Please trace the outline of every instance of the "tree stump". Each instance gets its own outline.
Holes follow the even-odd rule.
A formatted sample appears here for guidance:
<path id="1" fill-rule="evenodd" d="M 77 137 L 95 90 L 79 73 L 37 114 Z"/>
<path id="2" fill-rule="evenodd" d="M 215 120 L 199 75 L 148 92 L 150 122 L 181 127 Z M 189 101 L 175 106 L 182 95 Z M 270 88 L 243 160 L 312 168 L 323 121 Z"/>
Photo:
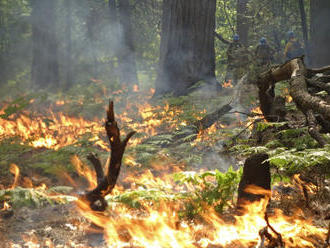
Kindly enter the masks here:
<path id="1" fill-rule="evenodd" d="M 243 210 L 245 205 L 255 201 L 258 201 L 265 197 L 266 195 L 259 192 L 255 194 L 246 191 L 248 187 L 252 185 L 262 189 L 266 191 L 270 191 L 271 178 L 270 171 L 270 166 L 268 161 L 265 161 L 270 157 L 265 153 L 261 153 L 259 154 L 255 154 L 246 159 L 243 170 L 243 174 L 241 180 L 239 184 L 238 192 L 237 209 L 239 210 Z"/>

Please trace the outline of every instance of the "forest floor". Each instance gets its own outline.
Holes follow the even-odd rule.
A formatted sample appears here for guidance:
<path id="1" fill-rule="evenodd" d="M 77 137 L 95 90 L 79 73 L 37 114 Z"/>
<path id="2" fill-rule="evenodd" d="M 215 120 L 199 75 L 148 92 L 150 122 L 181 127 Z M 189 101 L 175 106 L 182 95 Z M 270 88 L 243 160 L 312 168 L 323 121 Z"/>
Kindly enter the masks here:
<path id="1" fill-rule="evenodd" d="M 330 147 L 318 148 L 316 143 L 308 135 L 305 127 L 292 118 L 292 128 L 287 130 L 278 129 L 282 124 L 267 123 L 261 120 L 253 92 L 239 102 L 231 112 L 221 117 L 216 123 L 206 130 L 194 133 L 190 126 L 205 115 L 232 101 L 236 91 L 232 88 L 226 88 L 219 92 L 203 89 L 185 97 L 167 97 L 160 99 L 153 98 L 150 90 L 110 90 L 99 84 L 91 83 L 90 87 L 77 89 L 70 94 L 40 92 L 3 100 L 0 104 L 0 208 L 0 247 L 215 247 L 269 247 L 279 236 L 272 232 L 273 240 L 267 240 L 259 231 L 265 227 L 263 212 L 268 204 L 263 202 L 247 211 L 252 220 L 238 215 L 235 209 L 236 194 L 245 158 L 254 153 L 265 152 L 269 154 L 272 167 L 272 185 L 271 202 L 267 210 L 278 232 L 282 235 L 286 247 L 326 247 L 325 241 L 328 230 L 327 216 L 330 210 L 330 182 L 329 177 Z M 89 153 L 97 153 L 104 165 L 110 155 L 103 123 L 109 95 L 115 104 L 115 113 L 123 134 L 135 129 L 138 133 L 130 142 L 125 153 L 120 177 L 113 195 L 107 198 L 110 207 L 104 214 L 92 213 L 77 204 L 77 196 L 95 184 L 95 176 L 86 158 Z M 253 118 L 238 112 L 257 113 Z M 277 91 L 285 94 L 285 85 Z M 290 111 L 297 111 L 288 103 Z"/>

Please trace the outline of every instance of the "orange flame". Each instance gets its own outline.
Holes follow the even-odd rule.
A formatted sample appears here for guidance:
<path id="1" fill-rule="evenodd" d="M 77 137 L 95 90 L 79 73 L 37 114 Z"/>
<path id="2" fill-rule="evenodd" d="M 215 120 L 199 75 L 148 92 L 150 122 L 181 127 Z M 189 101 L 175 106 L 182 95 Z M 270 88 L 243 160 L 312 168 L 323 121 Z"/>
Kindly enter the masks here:
<path id="1" fill-rule="evenodd" d="M 14 181 L 11 187 L 9 188 L 14 189 L 17 185 L 17 184 L 19 176 L 20 171 L 18 166 L 14 164 L 10 164 L 10 171 L 14 176 Z"/>
<path id="2" fill-rule="evenodd" d="M 222 85 L 223 88 L 233 88 L 232 81 L 233 80 L 228 80 L 227 82 L 225 81 Z"/>

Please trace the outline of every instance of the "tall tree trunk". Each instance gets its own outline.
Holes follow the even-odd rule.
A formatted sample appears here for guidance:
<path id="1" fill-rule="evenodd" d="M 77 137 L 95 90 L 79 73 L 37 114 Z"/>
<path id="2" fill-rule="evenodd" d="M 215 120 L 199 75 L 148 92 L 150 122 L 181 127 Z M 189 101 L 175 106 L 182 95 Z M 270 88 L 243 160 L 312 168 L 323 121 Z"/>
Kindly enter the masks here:
<path id="1" fill-rule="evenodd" d="M 6 55 L 8 48 L 7 43 L 8 45 L 7 38 L 7 31 L 6 14 L 4 10 L 5 6 L 5 5 L 1 0 L 0 2 L 0 29 L 2 32 L 0 33 L 2 33 L 0 37 L 0 84 L 6 81 L 7 77 L 7 69 L 6 64 L 7 66 L 6 59 Z"/>
<path id="2" fill-rule="evenodd" d="M 303 35 L 304 42 L 307 60 L 307 65 L 310 61 L 309 54 L 309 45 L 308 34 L 308 30 L 306 16 L 304 1 L 305 0 L 299 0 L 299 6 L 301 19 L 301 23 L 302 27 Z"/>
<path id="3" fill-rule="evenodd" d="M 237 0 L 237 21 L 236 26 L 237 34 L 240 36 L 240 40 L 243 45 L 247 46 L 248 44 L 248 40 L 249 24 L 249 20 L 247 16 L 248 12 L 247 5 L 249 1 L 250 0 Z"/>
<path id="4" fill-rule="evenodd" d="M 313 66 L 322 66 L 330 64 L 330 51 L 329 47 L 330 41 L 330 0 L 311 0 L 310 3 L 311 28 L 311 58 Z"/>
<path id="5" fill-rule="evenodd" d="M 97 5 L 95 1 L 91 0 L 88 1 L 89 5 L 89 14 L 87 18 L 87 36 L 89 43 L 90 48 L 89 51 L 89 55 L 92 60 L 92 68 L 91 66 L 92 72 L 91 70 L 92 77 L 97 78 L 97 73 L 98 75 L 97 68 L 97 58 L 96 49 L 97 43 L 96 45 L 97 34 L 96 30 L 98 23 L 98 14 Z"/>
<path id="6" fill-rule="evenodd" d="M 33 57 L 32 68 L 32 80 L 36 86 L 41 87 L 51 85 L 56 87 L 59 82 L 59 70 L 58 59 L 56 34 L 55 25 L 56 20 L 55 9 L 56 5 L 54 0 L 32 0 L 32 11 L 31 15 L 32 25 Z"/>
<path id="7" fill-rule="evenodd" d="M 160 57 L 158 77 L 156 81 L 156 93 L 161 94 L 169 92 L 174 92 L 178 94 L 183 93 L 191 86 L 200 80 L 215 81 L 215 62 L 214 39 L 215 22 L 216 0 L 192 0 L 188 1 L 184 0 L 163 0 L 162 30 L 160 50 Z"/>
<path id="8" fill-rule="evenodd" d="M 66 12 L 67 10 L 66 17 L 66 31 L 65 29 L 66 36 L 65 34 L 66 42 L 66 53 L 65 57 L 66 69 L 65 67 L 66 72 L 65 79 L 67 88 L 71 86 L 73 82 L 72 63 L 72 39 L 71 35 L 72 31 L 72 1 L 74 0 L 66 0 Z"/>
<path id="9" fill-rule="evenodd" d="M 135 50 L 134 43 L 134 39 L 131 21 L 131 12 L 130 7 L 129 0 L 119 0 L 118 5 L 119 22 L 121 29 L 121 37 L 120 44 L 121 46 L 118 52 L 119 72 L 120 82 L 124 84 L 131 85 L 138 83 L 136 65 Z"/>

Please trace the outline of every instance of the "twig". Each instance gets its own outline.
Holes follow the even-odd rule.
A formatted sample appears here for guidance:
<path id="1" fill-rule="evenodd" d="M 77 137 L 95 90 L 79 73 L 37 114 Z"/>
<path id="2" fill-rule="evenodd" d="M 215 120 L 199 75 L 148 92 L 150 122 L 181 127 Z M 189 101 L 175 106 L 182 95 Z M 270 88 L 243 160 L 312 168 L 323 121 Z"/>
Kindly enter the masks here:
<path id="1" fill-rule="evenodd" d="M 260 121 L 264 119 L 265 118 L 259 118 L 255 120 L 247 126 L 240 132 L 231 139 L 234 140 L 235 140 L 242 134 L 251 126 L 255 124 L 255 123 Z"/>
<path id="2" fill-rule="evenodd" d="M 92 164 L 93 165 L 96 172 L 97 178 L 97 183 L 99 184 L 102 180 L 104 176 L 104 172 L 100 161 L 96 153 L 90 153 L 87 157 L 87 158 Z"/>
<path id="3" fill-rule="evenodd" d="M 311 137 L 315 139 L 319 144 L 322 147 L 324 147 L 327 143 L 325 139 L 323 138 L 319 132 L 320 128 L 319 127 L 316 123 L 317 122 L 312 110 L 308 109 L 310 110 L 304 111 L 303 111 L 306 117 L 307 122 L 308 126 L 308 131 Z"/>
<path id="4" fill-rule="evenodd" d="M 283 243 L 282 235 L 279 233 L 270 225 L 267 211 L 266 210 L 264 218 L 266 222 L 268 229 L 269 227 L 272 231 L 273 232 L 277 235 L 277 242 L 280 246 L 282 248 L 286 247 L 285 246 L 284 241 Z"/>
<path id="5" fill-rule="evenodd" d="M 214 32 L 215 37 L 219 39 L 221 41 L 226 44 L 230 44 L 231 42 L 225 39 L 224 39 L 222 35 L 216 32 Z"/>
<path id="6" fill-rule="evenodd" d="M 236 113 L 245 115 L 249 117 L 263 116 L 263 114 L 255 113 L 247 113 L 238 111 L 234 111 L 232 112 L 228 112 L 228 114 L 235 114 Z"/>

